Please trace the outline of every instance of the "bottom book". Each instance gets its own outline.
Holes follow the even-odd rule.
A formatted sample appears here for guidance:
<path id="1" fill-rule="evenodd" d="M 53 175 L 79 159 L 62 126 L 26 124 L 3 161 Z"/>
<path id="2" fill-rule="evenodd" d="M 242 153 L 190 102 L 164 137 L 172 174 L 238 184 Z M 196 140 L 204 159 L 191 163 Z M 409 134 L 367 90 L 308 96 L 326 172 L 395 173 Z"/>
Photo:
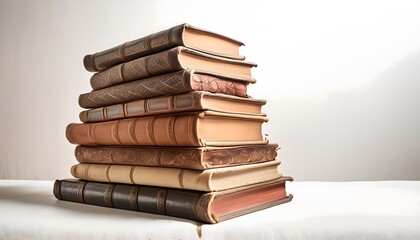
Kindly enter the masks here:
<path id="1" fill-rule="evenodd" d="M 266 182 L 215 192 L 205 192 L 167 188 L 136 185 L 92 182 L 73 179 L 55 180 L 53 192 L 57 199 L 62 200 L 115 208 L 165 215 L 201 221 L 208 223 L 215 223 L 267 208 L 291 201 L 293 196 L 286 193 L 286 181 L 292 181 L 292 177 L 283 177 L 278 179 Z"/>

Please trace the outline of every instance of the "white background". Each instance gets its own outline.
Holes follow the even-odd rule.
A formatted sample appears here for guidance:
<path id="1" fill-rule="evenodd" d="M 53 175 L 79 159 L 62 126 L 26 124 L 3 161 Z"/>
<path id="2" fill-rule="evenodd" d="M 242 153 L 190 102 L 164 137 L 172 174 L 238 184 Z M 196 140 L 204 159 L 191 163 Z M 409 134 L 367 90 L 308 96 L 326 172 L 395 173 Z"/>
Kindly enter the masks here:
<path id="1" fill-rule="evenodd" d="M 0 107 L 1 111 L 0 138 L 0 179 L 52 179 L 70 177 L 69 169 L 76 161 L 73 154 L 74 146 L 67 142 L 64 132 L 67 124 L 78 121 L 78 113 L 82 110 L 77 103 L 78 94 L 90 91 L 89 78 L 91 74 L 84 69 L 82 61 L 84 55 L 109 48 L 127 41 L 186 22 L 195 26 L 218 32 L 243 41 L 246 45 L 240 51 L 248 60 L 260 64 L 252 72 L 258 83 L 249 87 L 249 95 L 269 100 L 264 109 L 270 120 L 264 127 L 264 133 L 268 134 L 271 141 L 280 144 L 279 158 L 282 162 L 280 169 L 285 175 L 291 175 L 297 180 L 363 180 L 420 179 L 420 8 L 420 1 L 388 1 L 380 0 L 346 1 L 321 0 L 279 1 L 60 1 L 1 0 L 0 5 Z"/>

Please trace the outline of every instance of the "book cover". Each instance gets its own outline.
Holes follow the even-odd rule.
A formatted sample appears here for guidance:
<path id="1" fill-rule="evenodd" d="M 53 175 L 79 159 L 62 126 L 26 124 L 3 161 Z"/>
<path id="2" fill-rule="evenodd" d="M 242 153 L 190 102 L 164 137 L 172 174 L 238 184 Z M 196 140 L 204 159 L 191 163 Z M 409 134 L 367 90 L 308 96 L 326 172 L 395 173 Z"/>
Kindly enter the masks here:
<path id="1" fill-rule="evenodd" d="M 161 146 L 229 146 L 263 144 L 267 144 L 268 140 L 263 138 L 262 133 L 262 124 L 268 121 L 267 117 L 256 115 L 235 114 L 210 111 L 203 111 L 201 112 L 190 112 L 124 119 L 105 122 L 91 123 L 72 123 L 67 126 L 66 131 L 66 137 L 70 143 L 84 145 L 108 145 Z"/>
<path id="2" fill-rule="evenodd" d="M 195 27 L 185 23 L 165 30 L 148 35 L 136 40 L 130 41 L 112 48 L 99 52 L 93 54 L 89 54 L 84 57 L 83 62 L 85 69 L 92 72 L 102 71 L 115 65 L 154 53 L 169 49 L 176 46 L 183 46 L 208 53 L 234 59 L 244 60 L 243 56 L 239 55 L 239 47 L 245 44 L 241 42 L 220 34 L 203 29 Z"/>
<path id="3" fill-rule="evenodd" d="M 106 106 L 138 100 L 146 99 L 161 96 L 173 95 L 195 91 L 205 91 L 243 97 L 247 97 L 247 86 L 250 81 L 245 80 L 238 78 L 234 78 L 223 75 L 189 69 L 142 79 L 110 87 L 81 94 L 79 97 L 79 105 L 83 108 L 94 108 Z"/>
<path id="4" fill-rule="evenodd" d="M 244 165 L 224 167 L 204 170 L 197 170 L 176 168 L 158 167 L 139 166 L 108 164 L 90 164 L 80 163 L 72 166 L 71 171 L 72 176 L 85 180 L 105 182 L 133 184 L 166 187 L 202 191 L 219 191 L 272 180 L 282 176 L 277 169 L 281 161 L 277 160 L 265 162 Z"/>
<path id="5" fill-rule="evenodd" d="M 291 201 L 293 196 L 286 191 L 286 181 L 292 181 L 291 177 L 285 177 L 275 180 L 257 184 L 248 185 L 243 187 L 217 192 L 205 192 L 184 190 L 136 185 L 91 182 L 73 179 L 56 180 L 54 184 L 53 191 L 55 197 L 60 200 L 68 201 L 106 207 L 164 215 L 195 220 L 207 223 L 215 223 L 271 207 Z"/>
<path id="6" fill-rule="evenodd" d="M 78 162 L 83 163 L 111 164 L 167 167 L 202 170 L 230 166 L 249 164 L 274 160 L 277 155 L 278 144 L 271 143 L 266 145 L 255 145 L 227 147 L 150 147 L 139 146 L 137 147 L 121 146 L 117 147 L 111 146 L 82 146 L 80 145 L 75 148 L 75 156 Z"/>
<path id="7" fill-rule="evenodd" d="M 195 69 L 199 71 L 204 71 L 212 73 L 226 75 L 235 78 L 240 78 L 249 81 L 255 81 L 252 77 L 251 68 L 258 66 L 254 63 L 242 61 L 219 57 L 184 47 L 176 47 L 171 49 L 129 61 L 115 66 L 101 72 L 96 73 L 91 77 L 90 82 L 92 89 L 96 90 L 127 82 L 144 78 L 187 69 Z"/>
<path id="8" fill-rule="evenodd" d="M 99 122 L 125 118 L 146 116 L 180 112 L 199 111 L 209 110 L 221 112 L 258 115 L 265 116 L 261 111 L 262 106 L 265 105 L 266 101 L 258 99 L 237 97 L 224 94 L 218 94 L 201 91 L 195 91 L 190 93 L 161 97 L 152 98 L 131 102 L 114 105 L 82 111 L 79 115 L 80 120 L 83 122 Z"/>

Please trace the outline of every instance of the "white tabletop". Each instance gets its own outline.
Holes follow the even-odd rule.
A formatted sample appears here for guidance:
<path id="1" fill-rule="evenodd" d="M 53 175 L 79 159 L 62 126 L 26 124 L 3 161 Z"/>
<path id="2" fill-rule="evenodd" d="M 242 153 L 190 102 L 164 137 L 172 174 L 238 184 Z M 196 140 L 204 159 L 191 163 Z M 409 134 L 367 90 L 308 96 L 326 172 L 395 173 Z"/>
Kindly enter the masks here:
<path id="1" fill-rule="evenodd" d="M 0 239 L 200 239 L 197 230 L 201 231 L 201 239 L 351 239 L 420 239 L 420 181 L 353 182 L 292 182 L 287 185 L 288 191 L 294 195 L 292 202 L 212 225 L 177 218 L 94 206 L 56 200 L 52 193 L 53 181 L 0 180 Z"/>

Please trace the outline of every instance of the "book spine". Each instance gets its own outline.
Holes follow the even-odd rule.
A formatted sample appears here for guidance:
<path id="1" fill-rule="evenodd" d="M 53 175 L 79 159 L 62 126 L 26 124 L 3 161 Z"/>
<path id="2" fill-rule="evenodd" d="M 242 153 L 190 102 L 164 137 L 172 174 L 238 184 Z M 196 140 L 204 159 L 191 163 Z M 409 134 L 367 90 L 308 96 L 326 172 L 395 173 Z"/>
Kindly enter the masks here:
<path id="1" fill-rule="evenodd" d="M 102 71 L 116 65 L 130 60 L 148 55 L 157 52 L 163 51 L 179 45 L 183 45 L 182 36 L 184 25 L 181 25 L 156 33 L 147 36 L 133 41 L 131 41 L 110 49 L 85 56 L 83 62 L 85 69 L 92 72 Z"/>
<path id="2" fill-rule="evenodd" d="M 147 117 L 118 120 L 106 122 L 77 124 L 73 123 L 68 125 L 66 129 L 66 137 L 70 143 L 84 145 L 133 145 L 156 146 L 201 146 L 196 131 L 196 125 L 198 117 L 198 113 L 186 113 L 188 114 L 170 115 L 163 115 Z"/>
<path id="3" fill-rule="evenodd" d="M 98 122 L 124 118 L 145 116 L 150 115 L 154 115 L 166 113 L 185 111 L 203 110 L 202 104 L 200 103 L 201 99 L 201 93 L 194 92 L 189 94 L 172 96 L 146 99 L 138 101 L 115 105 L 84 111 L 79 114 L 79 117 L 82 122 Z"/>
<path id="4" fill-rule="evenodd" d="M 164 187 L 180 189 L 184 189 L 202 191 L 212 191 L 209 185 L 209 182 L 212 174 L 209 172 L 176 168 L 156 167 L 137 166 L 106 164 L 91 164 L 79 163 L 71 167 L 71 174 L 76 178 L 92 181 L 131 184 Z"/>
<path id="5" fill-rule="evenodd" d="M 96 122 L 131 117 L 151 115 L 159 113 L 170 112 L 178 109 L 183 111 L 192 110 L 200 110 L 195 106 L 191 106 L 190 96 L 181 96 L 167 100 L 178 106 L 168 110 L 166 106 L 162 109 L 152 110 L 157 106 L 155 103 L 165 101 L 161 99 L 152 99 L 150 98 L 166 95 L 172 95 L 179 94 L 191 91 L 205 91 L 233 95 L 241 97 L 247 97 L 247 83 L 243 82 L 227 80 L 208 75 L 194 74 L 190 70 L 180 71 L 181 72 L 167 74 L 159 77 L 154 77 L 140 80 L 80 95 L 79 100 L 79 106 L 86 108 L 91 108 L 95 106 L 97 108 L 80 112 L 79 117 L 82 122 Z M 126 103 L 126 101 L 141 100 L 133 102 Z M 108 105 L 119 103 L 121 104 L 109 106 Z M 104 108 L 98 106 L 108 106 Z"/>
<path id="6" fill-rule="evenodd" d="M 208 207 L 212 195 L 199 192 L 144 186 L 103 183 L 89 182 L 83 181 L 55 180 L 53 192 L 57 199 L 67 201 L 76 202 L 99 206 L 129 210 L 176 217 L 195 220 L 210 223 L 214 223 L 207 214 L 208 209 L 203 207 Z"/>
<path id="7" fill-rule="evenodd" d="M 172 167 L 177 168 L 204 170 L 203 164 L 201 163 L 202 153 L 201 149 L 185 148 L 173 148 L 169 149 L 165 148 L 141 148 L 119 147 L 100 147 L 78 146 L 75 149 L 75 156 L 77 160 L 82 163 L 113 164 L 131 165 Z"/>
<path id="8" fill-rule="evenodd" d="M 82 94 L 79 97 L 79 105 L 83 108 L 96 108 L 132 101 L 167 95 L 179 94 L 192 91 L 191 80 L 191 70 L 186 70 L 143 79 L 103 89 Z M 95 114 L 100 115 L 101 111 L 97 111 Z"/>
<path id="9" fill-rule="evenodd" d="M 101 72 L 96 73 L 90 78 L 90 83 L 93 90 L 97 90 L 127 82 L 152 76 L 171 72 L 183 69 L 182 68 L 178 60 L 179 48 L 174 48 L 151 55 L 143 57 L 127 62 L 117 65 Z"/>

